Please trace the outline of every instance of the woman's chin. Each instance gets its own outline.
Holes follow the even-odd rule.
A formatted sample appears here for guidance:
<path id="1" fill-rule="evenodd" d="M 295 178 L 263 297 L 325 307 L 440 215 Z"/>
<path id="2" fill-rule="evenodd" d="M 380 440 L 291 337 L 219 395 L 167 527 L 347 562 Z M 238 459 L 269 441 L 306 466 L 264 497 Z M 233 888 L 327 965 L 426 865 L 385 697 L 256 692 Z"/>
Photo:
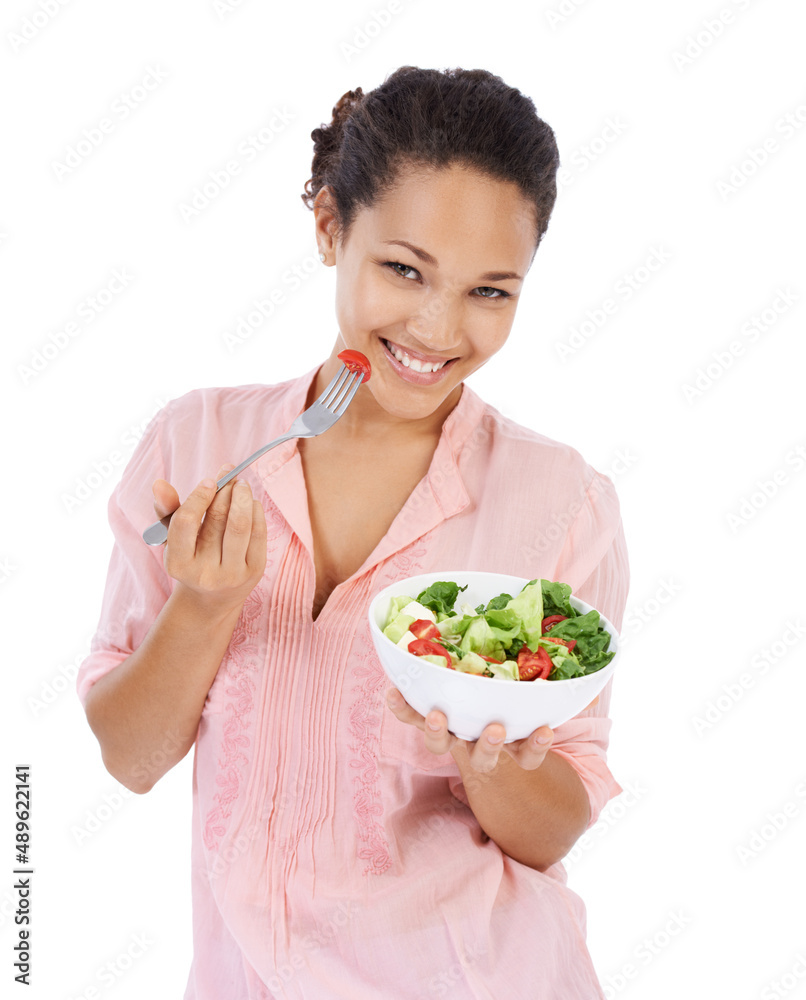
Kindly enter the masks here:
<path id="1" fill-rule="evenodd" d="M 408 421 L 424 420 L 436 415 L 438 411 L 448 406 L 452 409 L 458 401 L 460 394 L 461 382 L 437 393 L 431 393 L 420 387 L 402 385 L 390 387 L 379 380 L 373 393 L 372 387 L 368 386 L 377 406 L 391 417 Z"/>

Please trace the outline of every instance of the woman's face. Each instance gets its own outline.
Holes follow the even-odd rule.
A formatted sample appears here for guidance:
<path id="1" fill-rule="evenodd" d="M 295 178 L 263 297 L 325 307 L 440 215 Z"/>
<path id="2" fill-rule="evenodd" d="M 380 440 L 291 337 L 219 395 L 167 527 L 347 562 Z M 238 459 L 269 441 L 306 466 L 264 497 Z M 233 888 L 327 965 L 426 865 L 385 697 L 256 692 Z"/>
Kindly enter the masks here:
<path id="1" fill-rule="evenodd" d="M 334 355 L 347 347 L 364 353 L 370 361 L 373 375 L 365 388 L 388 415 L 409 421 L 449 412 L 458 401 L 463 380 L 489 360 L 504 345 L 512 325 L 523 280 L 531 264 L 535 248 L 535 210 L 514 183 L 497 180 L 462 166 L 454 165 L 441 169 L 409 168 L 386 197 L 356 215 L 345 246 L 333 240 L 326 191 L 320 192 L 315 205 L 318 246 L 337 267 L 336 309 L 341 338 Z"/>

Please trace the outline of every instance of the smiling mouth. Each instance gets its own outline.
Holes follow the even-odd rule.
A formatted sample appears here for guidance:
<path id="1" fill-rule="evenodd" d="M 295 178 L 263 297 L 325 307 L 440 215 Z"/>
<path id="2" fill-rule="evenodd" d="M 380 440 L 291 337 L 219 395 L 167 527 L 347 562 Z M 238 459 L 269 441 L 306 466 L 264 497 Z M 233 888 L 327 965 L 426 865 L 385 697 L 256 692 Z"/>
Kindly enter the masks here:
<path id="1" fill-rule="evenodd" d="M 386 348 L 396 359 L 400 363 L 416 372 L 423 373 L 432 373 L 440 370 L 446 365 L 456 360 L 455 358 L 433 361 L 435 362 L 423 360 L 409 353 L 404 349 L 393 343 L 381 337 L 383 343 Z"/>

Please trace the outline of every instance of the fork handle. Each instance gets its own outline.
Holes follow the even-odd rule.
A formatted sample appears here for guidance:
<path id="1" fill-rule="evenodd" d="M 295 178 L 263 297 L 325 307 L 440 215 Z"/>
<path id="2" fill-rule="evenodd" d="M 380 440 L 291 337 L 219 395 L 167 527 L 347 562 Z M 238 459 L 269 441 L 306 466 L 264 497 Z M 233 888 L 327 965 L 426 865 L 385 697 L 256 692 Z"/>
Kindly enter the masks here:
<path id="1" fill-rule="evenodd" d="M 216 483 L 216 493 L 247 467 L 271 449 L 293 438 L 305 436 L 297 431 L 290 431 L 265 445 L 230 471 Z M 143 539 L 149 545 L 154 546 L 163 544 L 167 541 L 169 525 L 174 511 L 154 523 L 144 530 Z"/>

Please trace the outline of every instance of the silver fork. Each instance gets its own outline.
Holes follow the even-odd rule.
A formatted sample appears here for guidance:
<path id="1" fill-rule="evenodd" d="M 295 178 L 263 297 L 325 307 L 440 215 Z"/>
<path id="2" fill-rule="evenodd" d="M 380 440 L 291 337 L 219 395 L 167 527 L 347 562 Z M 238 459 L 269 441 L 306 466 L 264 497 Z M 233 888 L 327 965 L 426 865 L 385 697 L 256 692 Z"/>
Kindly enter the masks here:
<path id="1" fill-rule="evenodd" d="M 307 438 L 319 435 L 333 426 L 345 411 L 363 378 L 362 372 L 350 372 L 345 364 L 316 401 L 295 419 L 287 432 L 258 450 L 216 482 L 216 493 L 248 466 L 271 449 L 292 438 Z M 171 513 L 147 528 L 142 534 L 148 545 L 162 545 L 167 539 Z"/>

